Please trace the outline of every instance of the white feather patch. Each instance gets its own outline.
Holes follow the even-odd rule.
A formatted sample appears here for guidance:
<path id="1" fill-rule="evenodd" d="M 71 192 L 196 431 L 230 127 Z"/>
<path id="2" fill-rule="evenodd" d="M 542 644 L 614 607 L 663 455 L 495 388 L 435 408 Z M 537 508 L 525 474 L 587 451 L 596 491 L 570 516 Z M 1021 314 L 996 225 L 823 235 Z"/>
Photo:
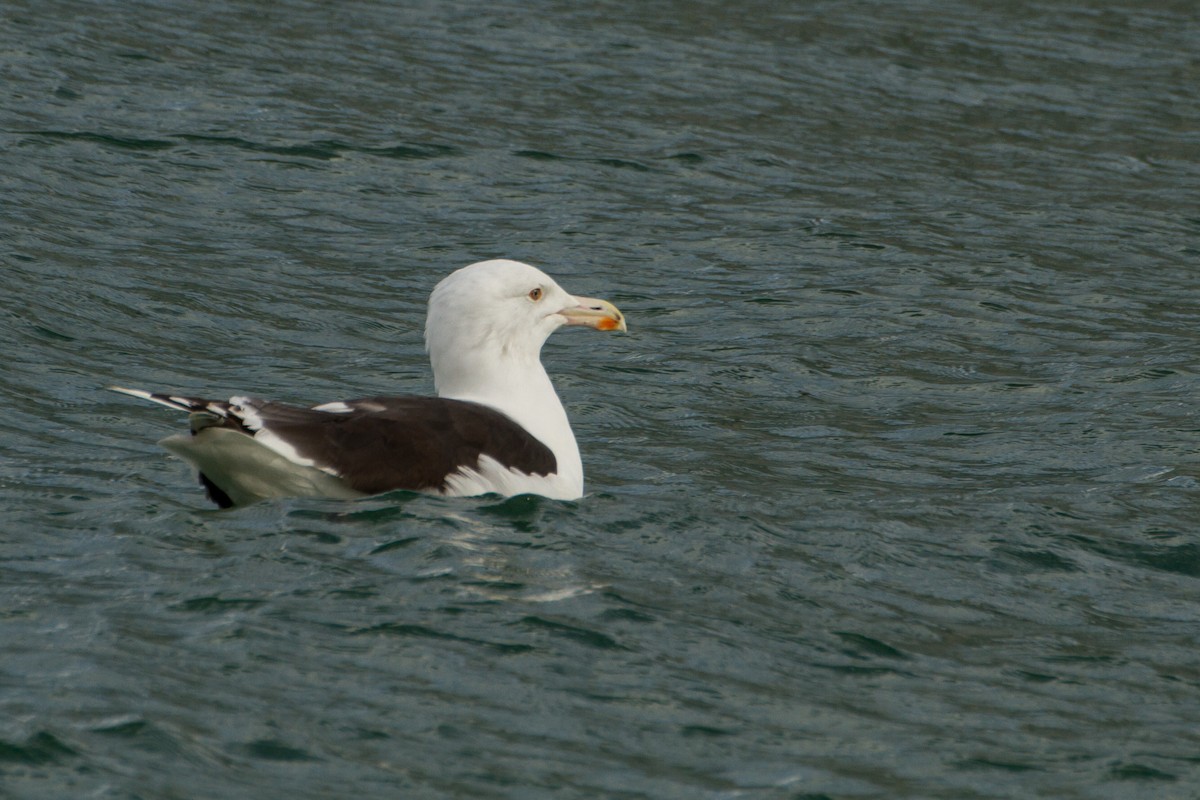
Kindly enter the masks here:
<path id="1" fill-rule="evenodd" d="M 228 417 L 229 413 L 229 409 L 216 402 L 210 402 L 205 405 L 205 409 L 210 413 L 224 419 Z"/>
<path id="2" fill-rule="evenodd" d="M 577 499 L 580 494 L 577 488 L 569 481 L 556 474 L 544 476 L 531 475 L 515 469 L 505 467 L 491 456 L 480 456 L 477 468 L 461 468 L 447 477 L 444 495 L 466 497 L 492 493 L 508 496 L 523 494 L 535 494 L 555 499 Z"/>
<path id="3" fill-rule="evenodd" d="M 343 414 L 352 412 L 356 409 L 346 403 L 341 401 L 336 401 L 314 406 L 312 410 L 329 413 Z"/>
<path id="4" fill-rule="evenodd" d="M 249 429 L 257 431 L 263 429 L 263 421 L 252 398 L 244 396 L 235 396 L 230 398 L 229 403 L 234 414 Z"/>

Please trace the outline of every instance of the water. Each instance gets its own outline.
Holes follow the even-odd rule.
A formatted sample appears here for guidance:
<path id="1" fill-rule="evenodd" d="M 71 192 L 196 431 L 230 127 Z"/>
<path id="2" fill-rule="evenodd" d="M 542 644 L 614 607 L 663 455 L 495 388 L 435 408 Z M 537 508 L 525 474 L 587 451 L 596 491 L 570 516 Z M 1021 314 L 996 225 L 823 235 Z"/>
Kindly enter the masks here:
<path id="1" fill-rule="evenodd" d="M 1 7 L 0 277 L 5 363 L 0 375 L 0 796 L 19 798 L 429 797 L 822 798 L 1194 798 L 1200 791 L 1196 390 L 1200 229 L 1200 20 L 1188 2 L 674 4 L 90 3 L 14 1 Z M 584 449 L 589 495 L 579 502 L 386 496 L 356 503 L 298 500 L 211 511 L 185 469 L 153 445 L 183 420 L 100 389 L 110 382 L 223 396 L 244 390 L 295 402 L 431 390 L 420 334 L 426 293 L 445 272 L 491 255 L 534 261 L 576 293 L 608 297 L 629 316 L 629 336 L 560 332 L 544 351 Z"/>

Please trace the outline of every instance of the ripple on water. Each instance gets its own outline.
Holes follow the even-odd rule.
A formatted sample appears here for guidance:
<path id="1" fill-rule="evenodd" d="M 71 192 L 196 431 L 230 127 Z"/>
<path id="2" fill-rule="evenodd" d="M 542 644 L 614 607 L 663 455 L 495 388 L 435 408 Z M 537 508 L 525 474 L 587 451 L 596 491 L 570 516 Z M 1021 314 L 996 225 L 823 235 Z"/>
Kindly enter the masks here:
<path id="1" fill-rule="evenodd" d="M 1128 797 L 1194 786 L 1197 708 L 1193 416 L 1197 254 L 1194 29 L 1179 8 L 992 5 L 779 7 L 551 5 L 505 8 L 287 5 L 272 14 L 228 5 L 96 7 L 64 0 L 49 14 L 7 13 L 0 34 L 9 61 L 0 322 L 6 339 L 0 469 L 0 636 L 0 766 L 14 796 L 195 794 L 485 796 Z M 544 353 L 582 442 L 590 494 L 575 504 L 528 498 L 449 501 L 399 493 L 352 504 L 297 499 L 226 512 L 210 511 L 188 471 L 153 444 L 183 422 L 100 391 L 107 383 L 308 401 L 432 389 L 420 333 L 428 289 L 451 268 L 493 255 L 535 261 L 575 292 L 611 298 L 630 318 L 627 337 L 554 336 Z"/>

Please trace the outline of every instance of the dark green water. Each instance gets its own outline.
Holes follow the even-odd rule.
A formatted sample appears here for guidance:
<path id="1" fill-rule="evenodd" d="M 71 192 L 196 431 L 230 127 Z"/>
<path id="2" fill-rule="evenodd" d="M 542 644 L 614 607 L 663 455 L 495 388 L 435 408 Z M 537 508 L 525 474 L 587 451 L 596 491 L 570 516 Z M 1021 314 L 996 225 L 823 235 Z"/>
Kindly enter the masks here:
<path id="1" fill-rule="evenodd" d="M 0 792 L 12 798 L 879 798 L 1194 798 L 1200 795 L 1200 463 L 1196 406 L 1200 318 L 1200 16 L 1191 2 L 889 3 L 98 3 L 15 0 L 0 6 Z M 184 467 L 153 445 L 183 420 L 100 389 L 110 383 L 224 396 L 242 391 L 300 402 L 432 390 L 420 335 L 427 291 L 451 269 L 493 255 L 537 262 L 573 292 L 610 298 L 629 316 L 629 336 L 558 333 L 544 351 L 583 448 L 590 494 L 579 502 L 387 496 L 356 503 L 298 500 L 212 512 Z"/>

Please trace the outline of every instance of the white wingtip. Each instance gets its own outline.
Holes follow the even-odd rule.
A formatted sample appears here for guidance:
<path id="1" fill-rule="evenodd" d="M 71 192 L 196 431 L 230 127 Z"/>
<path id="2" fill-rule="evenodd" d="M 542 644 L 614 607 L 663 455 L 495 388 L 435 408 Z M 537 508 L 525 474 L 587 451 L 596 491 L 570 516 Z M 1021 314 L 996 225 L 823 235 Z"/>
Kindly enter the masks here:
<path id="1" fill-rule="evenodd" d="M 151 393 L 143 390 L 128 388 L 114 385 L 110 385 L 104 388 L 112 391 L 148 400 L 153 400 Z"/>
<path id="2" fill-rule="evenodd" d="M 172 398 L 167 398 L 144 390 L 134 389 L 112 385 L 105 387 L 110 390 L 159 404 L 175 410 L 190 411 L 190 407 L 185 403 L 176 401 Z"/>

